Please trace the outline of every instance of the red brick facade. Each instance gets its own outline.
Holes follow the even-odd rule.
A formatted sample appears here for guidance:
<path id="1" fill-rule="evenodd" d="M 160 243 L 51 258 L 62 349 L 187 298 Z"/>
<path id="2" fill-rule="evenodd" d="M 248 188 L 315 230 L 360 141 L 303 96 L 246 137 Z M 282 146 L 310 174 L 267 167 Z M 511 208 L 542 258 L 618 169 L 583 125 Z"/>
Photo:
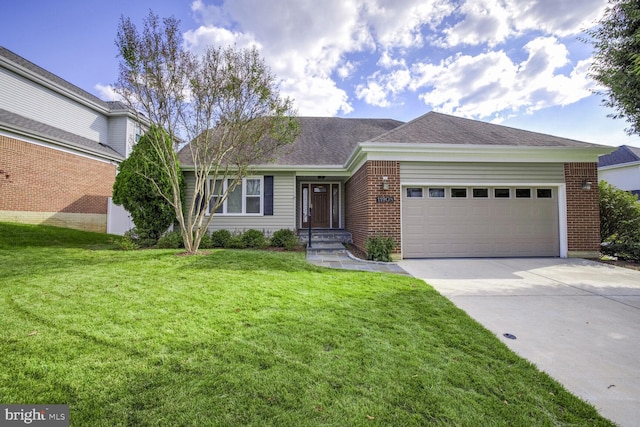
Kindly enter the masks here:
<path id="1" fill-rule="evenodd" d="M 580 255 L 591 252 L 598 252 L 600 248 L 600 229 L 597 163 L 566 163 L 564 167 L 564 172 L 566 188 L 567 208 L 567 227 L 568 249 L 569 255 Z M 586 191 L 582 188 L 585 181 L 591 182 L 591 189 Z"/>
<path id="2" fill-rule="evenodd" d="M 364 251 L 365 242 L 368 237 L 379 235 L 386 237 L 392 237 L 396 243 L 395 253 L 400 253 L 401 248 L 400 173 L 400 164 L 396 161 L 368 161 L 345 183 L 346 213 L 345 229 L 351 232 L 354 245 Z M 383 190 L 383 179 L 386 175 L 388 182 L 388 190 Z"/>
<path id="3" fill-rule="evenodd" d="M 29 143 L 0 135 L 0 211 L 37 212 L 52 212 L 76 214 L 102 214 L 106 216 L 108 199 L 111 195 L 116 173 L 116 165 Z"/>

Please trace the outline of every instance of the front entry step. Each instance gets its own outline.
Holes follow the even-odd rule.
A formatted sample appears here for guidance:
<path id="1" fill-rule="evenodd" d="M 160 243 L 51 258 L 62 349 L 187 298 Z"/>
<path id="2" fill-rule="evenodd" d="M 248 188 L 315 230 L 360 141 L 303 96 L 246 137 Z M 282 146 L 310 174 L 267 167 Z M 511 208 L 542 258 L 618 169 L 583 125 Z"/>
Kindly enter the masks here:
<path id="1" fill-rule="evenodd" d="M 313 247 L 317 243 L 352 243 L 352 237 L 350 232 L 343 230 L 312 230 L 311 242 Z M 308 245 L 308 230 L 303 229 L 299 229 L 298 233 L 300 241 L 303 245 Z"/>

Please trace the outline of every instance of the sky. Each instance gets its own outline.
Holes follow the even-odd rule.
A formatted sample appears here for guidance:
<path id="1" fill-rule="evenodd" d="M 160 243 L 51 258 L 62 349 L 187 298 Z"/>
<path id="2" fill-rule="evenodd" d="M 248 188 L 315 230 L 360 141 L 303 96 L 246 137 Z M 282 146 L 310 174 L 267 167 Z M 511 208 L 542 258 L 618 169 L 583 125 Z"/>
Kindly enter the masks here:
<path id="1" fill-rule="evenodd" d="M 588 76 L 593 50 L 584 32 L 601 17 L 608 0 L 198 0 L 4 0 L 0 15 L 0 45 L 104 100 L 114 100 L 112 85 L 117 79 L 118 61 L 115 40 L 120 16 L 128 17 L 140 28 L 150 9 L 160 16 L 180 19 L 185 48 L 201 54 L 210 46 L 256 47 L 280 82 L 280 94 L 294 98 L 299 115 L 356 118 L 390 118 L 406 122 L 433 111 L 610 146 L 626 145 L 640 146 L 640 137 L 626 135 L 627 122 L 606 117 L 614 111 L 601 106 L 600 89 Z"/>

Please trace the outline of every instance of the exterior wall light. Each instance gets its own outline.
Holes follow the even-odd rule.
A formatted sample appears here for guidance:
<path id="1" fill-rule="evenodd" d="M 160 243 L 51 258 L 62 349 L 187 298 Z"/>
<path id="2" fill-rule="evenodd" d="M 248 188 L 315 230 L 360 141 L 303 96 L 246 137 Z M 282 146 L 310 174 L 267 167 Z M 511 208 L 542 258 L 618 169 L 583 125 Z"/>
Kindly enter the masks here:
<path id="1" fill-rule="evenodd" d="M 389 190 L 389 181 L 387 176 L 383 176 L 382 179 L 382 189 L 385 190 Z"/>
<path id="2" fill-rule="evenodd" d="M 582 190 L 591 190 L 592 182 L 589 180 L 586 179 L 582 181 Z"/>

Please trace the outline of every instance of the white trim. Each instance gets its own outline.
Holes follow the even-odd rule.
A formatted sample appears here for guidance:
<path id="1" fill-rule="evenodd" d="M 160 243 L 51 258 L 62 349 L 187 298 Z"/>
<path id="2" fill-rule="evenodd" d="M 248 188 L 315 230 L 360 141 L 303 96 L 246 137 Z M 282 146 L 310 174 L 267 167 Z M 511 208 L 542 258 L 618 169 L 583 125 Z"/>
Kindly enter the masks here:
<path id="1" fill-rule="evenodd" d="M 248 176 L 242 178 L 242 182 L 237 185 L 234 190 L 240 188 L 241 192 L 241 213 L 227 213 L 227 205 L 229 194 L 227 194 L 222 206 L 222 212 L 217 212 L 213 215 L 228 217 L 255 217 L 264 216 L 264 176 Z M 257 213 L 246 213 L 246 198 L 249 197 L 255 198 L 257 196 L 248 196 L 246 193 L 247 180 L 260 180 L 260 211 Z M 218 177 L 218 180 L 223 181 L 223 193 L 227 191 L 228 183 L 229 180 L 233 180 L 235 178 L 227 176 L 228 177 Z M 215 180 L 210 176 L 207 180 L 207 191 L 210 191 L 211 187 L 211 182 Z M 206 207 L 206 214 L 207 216 L 211 215 L 210 208 L 210 203 Z M 210 201 L 217 197 L 216 195 L 212 195 Z"/>
<path id="2" fill-rule="evenodd" d="M 430 144 L 408 143 L 364 143 L 358 144 L 345 164 L 345 168 L 351 171 L 357 170 L 366 160 L 407 161 L 446 162 L 505 163 L 562 163 L 585 162 L 597 162 L 599 155 L 610 153 L 612 147 L 598 146 L 576 147 L 546 147 L 491 145 L 463 144 Z"/>
<path id="3" fill-rule="evenodd" d="M 615 169 L 620 169 L 628 167 L 634 168 L 640 166 L 640 161 L 633 161 L 635 162 L 620 163 L 618 164 L 599 167 L 598 168 L 599 171 L 603 171 Z"/>
<path id="4" fill-rule="evenodd" d="M 560 247 L 560 258 L 568 258 L 568 240 L 567 217 L 566 188 L 566 184 L 561 184 L 557 186 L 558 212 L 558 219 Z"/>

